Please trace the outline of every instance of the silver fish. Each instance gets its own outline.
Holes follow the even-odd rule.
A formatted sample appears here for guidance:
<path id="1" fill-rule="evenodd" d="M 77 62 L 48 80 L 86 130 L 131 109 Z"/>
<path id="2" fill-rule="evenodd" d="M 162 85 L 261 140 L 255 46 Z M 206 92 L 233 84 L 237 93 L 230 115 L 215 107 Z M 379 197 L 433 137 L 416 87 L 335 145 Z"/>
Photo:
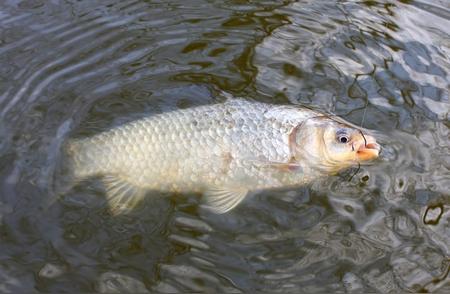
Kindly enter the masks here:
<path id="1" fill-rule="evenodd" d="M 380 147 L 373 137 L 363 133 L 364 131 L 340 119 L 315 111 L 297 106 L 277 105 L 235 99 L 219 104 L 209 105 L 163 113 L 128 123 L 88 138 L 71 140 L 65 145 L 66 166 L 75 182 L 93 176 L 102 176 L 110 206 L 113 211 L 120 212 L 135 206 L 148 190 L 202 193 L 208 208 L 217 213 L 225 213 L 240 203 L 250 191 L 304 185 L 319 177 L 334 173 L 359 163 L 378 158 Z"/>

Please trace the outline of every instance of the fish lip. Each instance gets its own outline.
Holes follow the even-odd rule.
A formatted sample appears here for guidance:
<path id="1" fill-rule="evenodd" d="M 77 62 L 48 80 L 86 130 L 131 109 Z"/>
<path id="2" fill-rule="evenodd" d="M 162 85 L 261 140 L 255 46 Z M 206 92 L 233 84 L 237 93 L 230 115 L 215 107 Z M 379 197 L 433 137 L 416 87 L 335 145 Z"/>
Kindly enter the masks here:
<path id="1" fill-rule="evenodd" d="M 366 136 L 367 141 L 361 144 L 357 150 L 356 155 L 358 159 L 358 160 L 363 161 L 373 160 L 379 157 L 379 155 L 381 151 L 381 146 L 377 143 L 376 142 L 374 138 L 370 136 Z"/>

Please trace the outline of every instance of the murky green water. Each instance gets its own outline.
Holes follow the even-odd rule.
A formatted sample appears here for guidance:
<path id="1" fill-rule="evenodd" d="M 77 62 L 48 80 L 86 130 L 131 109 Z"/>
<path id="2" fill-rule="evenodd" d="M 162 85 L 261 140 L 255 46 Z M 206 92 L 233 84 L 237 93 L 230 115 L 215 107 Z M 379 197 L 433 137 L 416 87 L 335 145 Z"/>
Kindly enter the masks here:
<path id="1" fill-rule="evenodd" d="M 349 292 L 450 291 L 450 141 L 449 137 L 450 3 L 444 0 L 419 1 L 157 1 L 38 1 L 3 0 L 0 5 L 0 292 L 197 292 Z M 94 181 L 73 191 L 65 198 L 42 210 L 49 197 L 49 185 L 60 142 L 73 135 L 83 136 L 158 111 L 211 103 L 219 90 L 256 100 L 309 105 L 337 114 L 359 125 L 366 109 L 364 126 L 382 132 L 383 155 L 374 165 L 362 168 L 354 177 L 344 174 L 292 191 L 266 192 L 249 199 L 227 215 L 213 215 L 199 208 L 199 199 L 190 195 L 155 195 L 131 215 L 116 217 L 109 215 L 103 205 L 103 194 Z"/>

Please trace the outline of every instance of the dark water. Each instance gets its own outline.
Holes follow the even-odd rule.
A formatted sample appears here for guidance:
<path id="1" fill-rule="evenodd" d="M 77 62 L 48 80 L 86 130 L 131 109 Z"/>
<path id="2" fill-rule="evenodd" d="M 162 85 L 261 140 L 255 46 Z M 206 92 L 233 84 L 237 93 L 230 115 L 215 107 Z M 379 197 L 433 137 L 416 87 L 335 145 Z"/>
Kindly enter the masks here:
<path id="1" fill-rule="evenodd" d="M 199 291 L 240 292 L 349 292 L 450 291 L 450 159 L 449 146 L 450 3 L 446 0 L 418 1 L 193 1 L 147 1 L 3 0 L 0 5 L 0 292 L 188 292 Z M 92 182 L 42 210 L 42 204 L 48 202 L 51 176 L 60 143 L 73 134 L 86 135 L 152 112 L 211 103 L 219 90 L 257 100 L 309 105 L 338 114 L 359 125 L 366 110 L 364 126 L 382 133 L 383 155 L 373 166 L 363 167 L 352 179 L 346 175 L 336 176 L 297 190 L 258 194 L 226 215 L 214 215 L 199 209 L 199 199 L 188 195 L 156 196 L 130 215 L 112 217 L 102 205 L 103 193 Z"/>

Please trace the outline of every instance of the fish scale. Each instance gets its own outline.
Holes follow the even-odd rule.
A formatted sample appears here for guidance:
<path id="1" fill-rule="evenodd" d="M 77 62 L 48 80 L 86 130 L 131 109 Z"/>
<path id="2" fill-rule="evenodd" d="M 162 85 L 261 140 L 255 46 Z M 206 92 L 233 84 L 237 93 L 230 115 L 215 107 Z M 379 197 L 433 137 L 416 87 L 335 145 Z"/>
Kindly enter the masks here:
<path id="1" fill-rule="evenodd" d="M 277 105 L 234 99 L 223 103 L 173 111 L 152 116 L 126 124 L 88 138 L 69 141 L 66 148 L 67 165 L 73 178 L 77 180 L 93 176 L 109 176 L 105 184 L 110 192 L 108 196 L 116 206 L 128 204 L 133 197 L 146 194 L 137 191 L 150 190 L 185 192 L 203 192 L 206 196 L 211 198 L 210 205 L 215 212 L 225 212 L 237 205 L 249 191 L 297 185 L 301 185 L 314 176 L 309 162 L 294 163 L 302 170 L 290 171 L 294 155 L 290 145 L 291 133 L 300 125 L 309 119 L 324 116 L 317 112 L 295 106 Z"/>

